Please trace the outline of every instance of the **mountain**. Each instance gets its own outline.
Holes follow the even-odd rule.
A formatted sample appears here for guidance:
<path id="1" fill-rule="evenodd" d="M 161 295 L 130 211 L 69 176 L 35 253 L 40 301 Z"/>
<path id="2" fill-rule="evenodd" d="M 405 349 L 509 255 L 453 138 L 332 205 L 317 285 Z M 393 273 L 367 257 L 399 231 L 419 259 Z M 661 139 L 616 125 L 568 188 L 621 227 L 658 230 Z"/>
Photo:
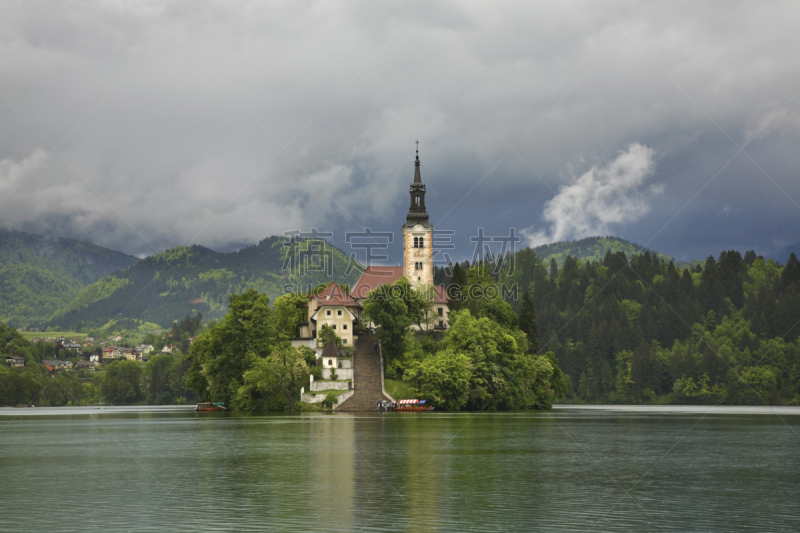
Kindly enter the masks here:
<path id="1" fill-rule="evenodd" d="M 139 260 L 135 257 L 86 242 L 64 238 L 49 238 L 24 232 L 0 228 L 0 321 L 16 326 L 24 326 L 41 323 L 74 298 L 87 285 L 95 282 L 112 273 L 131 266 Z"/>
<path id="2" fill-rule="evenodd" d="M 590 260 L 601 263 L 607 252 L 623 252 L 629 258 L 633 255 L 647 252 L 667 262 L 672 261 L 669 256 L 655 252 L 642 246 L 623 239 L 612 237 L 590 237 L 575 241 L 566 241 L 547 244 L 533 248 L 535 255 L 547 264 L 554 258 L 559 266 L 563 265 L 565 258 L 570 255 L 582 261 Z"/>
<path id="3" fill-rule="evenodd" d="M 322 253 L 308 249 L 312 240 L 289 245 L 284 237 L 272 236 L 257 244 L 231 253 L 220 253 L 201 246 L 177 247 L 142 260 L 124 270 L 106 277 L 84 288 L 68 303 L 51 317 L 49 325 L 79 330 L 102 326 L 112 320 L 128 320 L 143 321 L 167 326 L 189 313 L 201 312 L 205 318 L 221 318 L 226 312 L 230 294 L 239 293 L 252 288 L 268 295 L 271 301 L 289 290 L 308 290 L 321 283 L 332 281 L 353 284 L 361 273 L 356 267 L 347 275 L 348 255 L 327 244 Z M 283 272 L 285 259 L 289 253 L 295 264 L 290 273 Z M 296 268 L 299 262 L 302 268 Z"/>
<path id="4" fill-rule="evenodd" d="M 800 258 L 800 242 L 797 242 L 786 247 L 778 253 L 773 254 L 773 259 L 783 264 L 787 262 L 791 254 L 793 253 Z"/>

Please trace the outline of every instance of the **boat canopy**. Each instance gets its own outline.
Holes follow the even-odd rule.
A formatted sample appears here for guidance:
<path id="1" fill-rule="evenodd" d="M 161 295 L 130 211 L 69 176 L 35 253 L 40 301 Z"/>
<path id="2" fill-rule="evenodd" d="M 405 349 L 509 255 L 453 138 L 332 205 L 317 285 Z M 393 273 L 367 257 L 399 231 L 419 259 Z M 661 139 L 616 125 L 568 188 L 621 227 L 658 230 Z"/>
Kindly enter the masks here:
<path id="1" fill-rule="evenodd" d="M 425 404 L 426 402 L 425 400 L 411 399 L 404 399 L 398 401 L 398 404 Z"/>

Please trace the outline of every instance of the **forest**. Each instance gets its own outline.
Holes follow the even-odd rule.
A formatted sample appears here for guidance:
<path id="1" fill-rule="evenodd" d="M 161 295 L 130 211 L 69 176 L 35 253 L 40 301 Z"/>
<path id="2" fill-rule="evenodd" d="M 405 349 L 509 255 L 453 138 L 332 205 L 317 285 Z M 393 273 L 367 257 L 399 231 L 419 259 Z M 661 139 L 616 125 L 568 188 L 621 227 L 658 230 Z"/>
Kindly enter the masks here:
<path id="1" fill-rule="evenodd" d="M 554 256 L 546 263 L 528 248 L 502 258 L 487 257 L 474 265 L 464 263 L 437 270 L 435 280 L 446 285 L 451 296 L 450 327 L 440 337 L 408 333 L 409 325 L 420 322 L 425 298 L 421 293 L 397 301 L 369 299 L 365 304 L 364 315 L 382 327 L 376 332 L 387 350 L 386 378 L 405 382 L 416 393 L 447 409 L 547 407 L 551 402 L 800 405 L 800 262 L 793 253 L 784 265 L 750 252 L 726 251 L 701 263 L 678 268 L 673 261 L 647 252 L 631 255 L 609 252 L 600 260 L 580 260 L 568 254 L 560 265 Z M 267 295 L 251 289 L 230 296 L 227 315 L 204 326 L 200 315 L 174 322 L 171 333 L 179 353 L 152 358 L 148 364 L 113 362 L 102 376 L 85 376 L 76 381 L 62 373 L 57 377 L 79 402 L 99 401 L 167 403 L 211 399 L 243 407 L 260 405 L 271 410 L 296 410 L 297 391 L 316 370 L 312 353 L 288 346 L 298 324 L 305 320 L 304 294 L 285 294 L 271 301 Z M 49 376 L 38 361 L 53 354 L 53 345 L 29 343 L 11 328 L 1 326 L 0 355 L 21 355 L 30 363 L 23 368 L 0 367 L 0 402 L 7 405 L 27 402 L 26 394 Z M 70 403 L 69 394 L 45 400 L 54 404 Z M 464 296 L 504 294 L 505 298 Z M 523 381 L 526 388 L 506 394 Z M 151 344 L 164 344 L 164 339 L 150 338 Z M 514 290 L 489 290 L 494 285 Z M 501 394 L 496 383 L 508 385 Z"/>
<path id="2" fill-rule="evenodd" d="M 567 381 L 566 402 L 629 403 L 654 402 L 715 404 L 796 404 L 800 403 L 800 263 L 793 253 L 784 266 L 750 252 L 727 251 L 691 268 L 678 269 L 674 263 L 646 252 L 628 258 L 623 252 L 607 253 L 602 261 L 580 261 L 569 255 L 560 267 L 554 259 L 545 265 L 530 248 L 501 259 L 489 258 L 475 265 L 457 265 L 449 274 L 443 269 L 436 274 L 446 285 L 453 284 L 458 271 L 482 270 L 497 283 L 518 287 L 518 296 L 507 300 L 520 313 L 524 294 L 528 292 L 535 310 L 540 352 L 553 351 Z"/>

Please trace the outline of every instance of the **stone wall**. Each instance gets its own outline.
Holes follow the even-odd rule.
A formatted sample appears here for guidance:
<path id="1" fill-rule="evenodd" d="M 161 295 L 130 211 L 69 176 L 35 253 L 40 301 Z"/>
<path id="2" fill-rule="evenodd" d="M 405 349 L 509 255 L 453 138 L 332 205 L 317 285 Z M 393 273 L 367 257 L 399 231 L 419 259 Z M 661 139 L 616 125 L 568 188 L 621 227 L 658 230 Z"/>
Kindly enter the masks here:
<path id="1" fill-rule="evenodd" d="M 336 370 L 336 374 L 338 379 L 343 380 L 353 380 L 353 368 L 341 368 Z M 330 379 L 331 372 L 331 368 L 322 368 L 322 379 Z"/>
<path id="2" fill-rule="evenodd" d="M 310 385 L 310 392 L 316 392 L 332 390 L 349 390 L 351 387 L 351 381 L 328 381 L 324 382 L 314 381 Z"/>
<path id="3" fill-rule="evenodd" d="M 301 391 L 301 401 L 307 403 L 318 403 L 322 402 L 325 398 L 326 394 L 322 393 L 317 393 L 313 394 L 304 392 L 304 388 Z M 337 405 L 342 403 L 353 395 L 354 391 L 352 390 L 338 396 L 338 400 Z"/>

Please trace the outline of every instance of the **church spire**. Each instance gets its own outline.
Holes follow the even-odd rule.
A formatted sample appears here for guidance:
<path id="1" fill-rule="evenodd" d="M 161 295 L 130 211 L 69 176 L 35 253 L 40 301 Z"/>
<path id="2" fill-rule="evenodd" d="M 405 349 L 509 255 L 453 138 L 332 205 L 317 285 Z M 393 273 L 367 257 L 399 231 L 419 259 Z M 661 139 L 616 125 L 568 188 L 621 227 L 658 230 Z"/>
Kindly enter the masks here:
<path id="1" fill-rule="evenodd" d="M 431 227 L 428 219 L 428 215 L 425 208 L 425 195 L 426 189 L 421 180 L 419 155 L 418 150 L 418 141 L 416 141 L 417 147 L 416 154 L 414 180 L 409 189 L 410 195 L 410 205 L 409 212 L 407 216 L 407 226 L 412 227 L 417 224 L 421 224 L 426 227 Z"/>
<path id="2" fill-rule="evenodd" d="M 416 142 L 416 156 L 415 165 L 414 184 L 422 184 L 421 180 L 420 171 L 419 149 L 418 151 L 419 142 L 418 139 Z"/>

